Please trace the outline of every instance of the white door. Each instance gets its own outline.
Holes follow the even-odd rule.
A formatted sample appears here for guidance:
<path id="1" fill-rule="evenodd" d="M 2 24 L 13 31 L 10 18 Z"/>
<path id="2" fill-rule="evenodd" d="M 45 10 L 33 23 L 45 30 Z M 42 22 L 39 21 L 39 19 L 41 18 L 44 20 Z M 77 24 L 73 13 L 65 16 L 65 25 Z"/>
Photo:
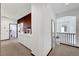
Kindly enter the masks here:
<path id="1" fill-rule="evenodd" d="M 17 25 L 15 24 L 10 24 L 9 33 L 9 37 L 10 39 L 14 39 L 17 38 Z"/>

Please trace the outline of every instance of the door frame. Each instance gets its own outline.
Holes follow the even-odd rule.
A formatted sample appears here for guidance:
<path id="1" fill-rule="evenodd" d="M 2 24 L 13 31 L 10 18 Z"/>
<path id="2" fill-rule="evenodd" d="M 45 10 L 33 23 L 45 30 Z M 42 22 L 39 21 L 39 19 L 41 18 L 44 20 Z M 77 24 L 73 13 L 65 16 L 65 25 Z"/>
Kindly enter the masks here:
<path id="1" fill-rule="evenodd" d="M 52 18 L 51 20 L 51 48 L 54 49 L 56 45 L 56 23 Z M 53 31 L 52 27 L 53 29 L 53 24 L 54 26 L 54 33 Z M 54 47 L 54 45 L 55 45 L 55 46 Z"/>
<path id="2" fill-rule="evenodd" d="M 9 26 L 9 40 L 10 38 L 10 25 L 16 25 L 16 38 L 18 38 L 18 25 L 14 23 L 10 23 Z"/>

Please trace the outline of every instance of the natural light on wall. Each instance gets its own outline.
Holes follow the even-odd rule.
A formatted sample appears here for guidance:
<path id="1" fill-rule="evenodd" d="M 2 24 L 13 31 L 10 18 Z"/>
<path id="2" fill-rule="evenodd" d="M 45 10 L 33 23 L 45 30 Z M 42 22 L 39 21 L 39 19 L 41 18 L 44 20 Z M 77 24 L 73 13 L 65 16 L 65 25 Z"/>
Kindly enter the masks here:
<path id="1" fill-rule="evenodd" d="M 63 25 L 61 27 L 61 32 L 67 32 L 67 26 Z"/>

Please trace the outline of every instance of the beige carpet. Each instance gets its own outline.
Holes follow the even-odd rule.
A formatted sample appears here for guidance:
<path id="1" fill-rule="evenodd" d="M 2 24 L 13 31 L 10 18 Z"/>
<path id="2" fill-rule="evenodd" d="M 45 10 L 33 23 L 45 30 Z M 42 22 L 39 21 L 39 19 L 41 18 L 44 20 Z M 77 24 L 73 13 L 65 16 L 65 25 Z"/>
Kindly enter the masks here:
<path id="1" fill-rule="evenodd" d="M 79 56 L 79 48 L 71 47 L 72 46 L 62 45 L 62 44 L 58 46 L 57 45 L 55 49 L 50 52 L 49 56 L 54 56 L 52 55 L 57 56 Z"/>
<path id="2" fill-rule="evenodd" d="M 17 40 L 14 39 L 14 40 L 1 41 L 1 56 L 31 56 L 30 52 L 31 54 L 31 51 L 26 48 L 20 44 L 19 44 Z"/>
<path id="3" fill-rule="evenodd" d="M 1 41 L 1 56 L 31 56 L 31 51 L 20 44 L 19 44 L 17 40 L 14 39 L 14 40 Z M 54 56 L 52 55 L 57 56 L 79 56 L 79 48 L 76 48 L 64 45 L 59 45 L 61 46 L 56 46 L 55 50 L 52 50 L 49 55 L 50 56 Z"/>

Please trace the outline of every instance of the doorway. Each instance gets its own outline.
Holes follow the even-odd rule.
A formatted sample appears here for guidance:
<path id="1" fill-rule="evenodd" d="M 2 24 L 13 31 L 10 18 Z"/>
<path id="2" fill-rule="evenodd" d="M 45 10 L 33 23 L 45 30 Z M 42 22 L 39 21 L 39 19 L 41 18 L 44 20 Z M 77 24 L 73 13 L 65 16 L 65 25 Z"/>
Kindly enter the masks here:
<path id="1" fill-rule="evenodd" d="M 17 24 L 14 24 L 10 23 L 9 26 L 9 39 L 14 39 L 18 37 L 17 29 L 18 31 L 17 27 Z"/>
<path id="2" fill-rule="evenodd" d="M 56 47 L 56 32 L 55 28 L 56 30 L 56 25 L 54 20 L 51 20 L 51 48 L 53 49 L 53 53 Z"/>
<path id="3" fill-rule="evenodd" d="M 57 18 L 57 27 L 56 25 L 57 29 L 57 36 L 59 37 L 60 41 L 60 43 L 73 46 L 76 46 L 76 39 L 77 41 L 76 36 L 76 16 L 65 16 L 63 17 Z"/>
<path id="4" fill-rule="evenodd" d="M 51 51 L 49 55 L 50 56 L 68 56 L 75 55 L 73 56 L 77 55 L 75 56 L 79 55 L 78 53 L 79 53 L 78 49 L 79 47 L 77 44 L 78 44 L 76 40 L 77 40 L 76 35 L 76 17 L 74 16 L 66 16 L 60 19 L 61 18 L 59 18 L 55 20 L 51 20 L 51 44 L 53 45 L 51 45 L 53 49 Z M 64 20 L 63 21 L 63 19 L 64 19 Z"/>

